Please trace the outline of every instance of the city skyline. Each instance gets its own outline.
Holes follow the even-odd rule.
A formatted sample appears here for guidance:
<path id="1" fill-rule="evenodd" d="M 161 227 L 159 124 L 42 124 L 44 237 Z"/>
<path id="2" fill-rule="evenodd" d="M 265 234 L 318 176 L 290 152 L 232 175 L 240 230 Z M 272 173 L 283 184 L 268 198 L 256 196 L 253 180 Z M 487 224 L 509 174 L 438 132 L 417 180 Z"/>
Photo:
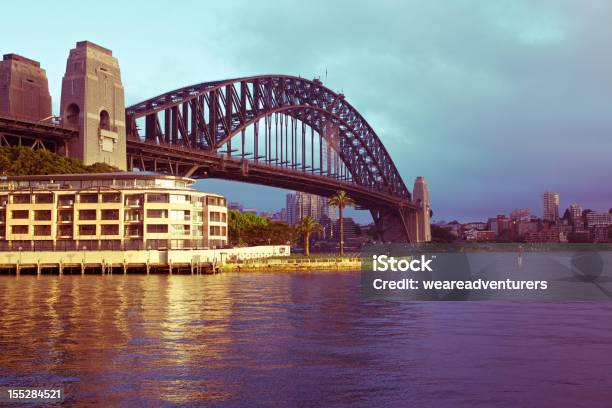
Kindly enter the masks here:
<path id="1" fill-rule="evenodd" d="M 125 37 L 140 38 L 143 32 L 155 32 L 169 16 L 152 15 L 137 3 L 124 4 L 108 30 L 101 30 L 91 17 L 87 4 L 73 3 L 70 16 L 55 10 L 48 15 L 33 16 L 27 34 L 14 36 L 26 5 L 12 4 L 5 7 L 7 23 L 0 27 L 0 34 L 13 40 L 0 53 L 16 52 L 39 61 L 48 74 L 54 113 L 58 113 L 62 73 L 65 69 L 66 50 L 77 41 L 87 38 L 111 49 L 120 60 L 128 105 L 168 89 L 215 79 L 263 73 L 282 73 L 320 78 L 327 87 L 344 93 L 380 135 L 408 186 L 420 174 L 429 181 L 434 218 L 468 220 L 523 207 L 538 208 L 540 192 L 549 189 L 580 202 L 585 208 L 604 209 L 612 200 L 612 192 L 603 188 L 610 172 L 607 164 L 612 118 L 609 112 L 612 58 L 601 52 L 611 35 L 606 19 L 612 10 L 612 5 L 601 0 L 585 4 L 523 1 L 510 3 L 470 2 L 471 6 L 390 2 L 381 7 L 346 7 L 342 4 L 292 4 L 293 13 L 283 13 L 284 7 L 270 3 L 256 7 L 246 2 L 212 6 L 205 11 L 215 21 L 227 21 L 231 17 L 232 24 L 198 24 L 198 4 L 192 4 L 174 35 L 195 40 L 187 43 L 176 42 L 173 36 L 160 36 L 153 41 L 129 42 Z M 211 179 L 198 183 L 233 200 L 249 196 L 249 205 L 268 211 L 278 207 L 287 191 Z M 370 219 L 368 211 L 350 214 L 362 223 Z M 129 24 L 133 15 L 141 15 L 142 25 Z M 367 24 L 372 30 L 359 30 L 360 23 Z M 311 21 L 319 28 L 313 31 Z"/>

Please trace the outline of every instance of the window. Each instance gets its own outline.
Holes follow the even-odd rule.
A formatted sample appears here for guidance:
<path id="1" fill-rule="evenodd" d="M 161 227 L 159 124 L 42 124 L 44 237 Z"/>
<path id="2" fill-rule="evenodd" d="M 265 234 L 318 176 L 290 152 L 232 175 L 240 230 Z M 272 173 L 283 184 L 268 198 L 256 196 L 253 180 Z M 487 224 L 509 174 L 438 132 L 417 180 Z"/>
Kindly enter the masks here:
<path id="1" fill-rule="evenodd" d="M 79 228 L 79 235 L 96 235 L 96 225 L 80 225 Z"/>
<path id="2" fill-rule="evenodd" d="M 28 219 L 29 217 L 29 210 L 13 210 L 12 213 L 12 218 L 15 219 Z"/>
<path id="3" fill-rule="evenodd" d="M 143 201 L 143 196 L 141 195 L 129 195 L 125 197 L 125 205 L 130 206 L 138 206 L 142 205 Z"/>
<path id="4" fill-rule="evenodd" d="M 168 214 L 167 210 L 154 209 L 151 209 L 147 210 L 147 217 L 150 218 L 167 218 Z"/>
<path id="5" fill-rule="evenodd" d="M 148 225 L 147 226 L 147 233 L 167 233 L 168 231 L 168 225 L 164 224 L 150 224 Z"/>
<path id="6" fill-rule="evenodd" d="M 12 234 L 28 234 L 29 232 L 29 226 L 27 225 L 15 225 L 13 226 L 12 227 Z"/>
<path id="7" fill-rule="evenodd" d="M 154 203 L 168 203 L 169 199 L 167 194 L 147 194 L 147 202 Z"/>
<path id="8" fill-rule="evenodd" d="M 171 225 L 171 234 L 176 235 L 189 235 L 190 233 L 190 226 L 188 225 L 176 224 L 178 225 Z"/>
<path id="9" fill-rule="evenodd" d="M 35 225 L 34 228 L 34 235 L 37 236 L 47 236 L 51 235 L 51 226 L 49 225 Z"/>
<path id="10" fill-rule="evenodd" d="M 217 212 L 210 212 L 210 216 L 209 217 L 210 221 L 216 222 L 220 222 L 221 220 L 221 213 Z"/>
<path id="11" fill-rule="evenodd" d="M 125 232 L 125 236 L 142 236 L 142 225 L 126 225 L 124 230 Z"/>
<path id="12" fill-rule="evenodd" d="M 113 224 L 111 225 L 101 225 L 101 235 L 118 235 L 119 233 L 119 225 Z"/>
<path id="13" fill-rule="evenodd" d="M 22 194 L 15 194 L 17 195 L 13 195 L 13 203 L 18 204 L 27 204 L 31 203 L 31 199 L 30 195 Z"/>
<path id="14" fill-rule="evenodd" d="M 142 215 L 141 210 L 126 210 L 124 214 L 124 220 L 127 221 L 137 222 L 142 221 Z"/>
<path id="15" fill-rule="evenodd" d="M 186 203 L 190 202 L 190 197 L 191 196 L 171 194 L 173 195 L 170 195 L 170 203 Z"/>
<path id="16" fill-rule="evenodd" d="M 69 222 L 73 220 L 73 211 L 71 210 L 60 210 L 59 213 L 58 217 L 59 221 L 64 222 Z"/>
<path id="17" fill-rule="evenodd" d="M 101 219 L 104 220 L 118 220 L 119 218 L 119 210 L 117 209 L 107 209 L 105 210 L 101 210 Z"/>
<path id="18" fill-rule="evenodd" d="M 79 210 L 79 220 L 96 220 L 96 210 Z"/>
<path id="19" fill-rule="evenodd" d="M 106 130 L 110 130 L 111 129 L 110 124 L 110 118 L 109 114 L 106 110 L 102 110 L 100 113 L 100 129 Z"/>
<path id="20" fill-rule="evenodd" d="M 68 123 L 72 125 L 78 125 L 79 120 L 80 108 L 75 104 L 71 104 L 67 107 L 66 112 L 66 118 Z"/>
<path id="21" fill-rule="evenodd" d="M 73 195 L 61 195 L 60 197 L 59 195 L 58 204 L 60 206 L 72 206 L 74 203 L 75 196 Z"/>
<path id="22" fill-rule="evenodd" d="M 207 199 L 207 203 L 208 205 L 221 206 L 225 206 L 226 204 L 225 198 L 221 197 L 208 196 Z"/>
<path id="23" fill-rule="evenodd" d="M 170 219 L 173 220 L 187 221 L 191 218 L 190 217 L 189 211 L 179 210 L 171 210 L 170 213 Z"/>
<path id="24" fill-rule="evenodd" d="M 61 237 L 72 237 L 73 233 L 73 229 L 72 225 L 60 225 L 58 228 L 58 236 Z"/>
<path id="25" fill-rule="evenodd" d="M 114 193 L 110 194 L 102 194 L 102 202 L 105 203 L 119 203 L 120 201 L 120 194 L 118 193 Z"/>
<path id="26" fill-rule="evenodd" d="M 38 194 L 36 195 L 35 196 L 35 203 L 40 204 L 44 204 L 53 203 L 53 194 Z"/>
<path id="27" fill-rule="evenodd" d="M 47 221 L 51 220 L 51 211 L 49 210 L 36 210 L 34 213 L 34 219 L 37 221 Z"/>
<path id="28" fill-rule="evenodd" d="M 83 203 L 97 203 L 98 201 L 98 195 L 96 194 L 80 194 L 80 202 Z"/>
<path id="29" fill-rule="evenodd" d="M 210 226 L 209 233 L 210 235 L 219 236 L 221 231 L 219 226 Z"/>

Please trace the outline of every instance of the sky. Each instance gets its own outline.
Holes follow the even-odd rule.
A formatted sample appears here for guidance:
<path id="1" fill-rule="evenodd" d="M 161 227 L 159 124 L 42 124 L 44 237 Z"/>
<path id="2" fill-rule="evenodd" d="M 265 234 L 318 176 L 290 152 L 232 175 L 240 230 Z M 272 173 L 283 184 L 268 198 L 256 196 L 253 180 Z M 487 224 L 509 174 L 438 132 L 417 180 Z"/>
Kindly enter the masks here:
<path id="1" fill-rule="evenodd" d="M 69 50 L 77 41 L 89 40 L 111 49 L 119 61 L 128 105 L 186 85 L 220 79 L 261 74 L 289 74 L 309 78 L 320 77 L 328 88 L 342 93 L 376 130 L 410 190 L 416 176 L 424 176 L 428 183 L 435 220 L 481 220 L 519 208 L 530 208 L 541 216 L 541 194 L 548 190 L 560 192 L 562 209 L 575 202 L 598 211 L 612 208 L 612 55 L 610 51 L 612 2 L 605 0 L 561 0 L 351 1 L 311 1 L 143 2 L 64 2 L 59 6 L 34 12 L 31 3 L 13 2 L 1 6 L 0 53 L 14 52 L 39 61 L 47 71 L 55 113 L 59 111 L 60 84 Z M 284 206 L 285 190 L 207 179 L 200 186 L 261 210 L 277 210 Z M 361 222 L 370 219 L 365 210 L 354 214 Z"/>

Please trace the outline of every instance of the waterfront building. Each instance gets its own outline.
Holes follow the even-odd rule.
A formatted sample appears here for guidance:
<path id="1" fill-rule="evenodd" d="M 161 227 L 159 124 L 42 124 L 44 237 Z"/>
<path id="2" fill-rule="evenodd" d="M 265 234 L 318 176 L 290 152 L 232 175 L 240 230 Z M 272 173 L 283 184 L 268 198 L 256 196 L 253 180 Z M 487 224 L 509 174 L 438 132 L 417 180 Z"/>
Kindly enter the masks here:
<path id="1" fill-rule="evenodd" d="M 569 206 L 570 220 L 575 229 L 576 230 L 580 230 L 584 228 L 584 220 L 582 214 L 583 210 L 581 206 L 577 204 L 574 203 Z"/>
<path id="2" fill-rule="evenodd" d="M 227 211 L 225 198 L 216 194 L 197 191 L 190 187 L 194 183 L 193 179 L 147 173 L 117 172 L 113 173 L 19 176 L 3 177 L 0 181 L 0 246 L 6 250 L 103 250 L 188 249 L 218 248 L 227 246 Z"/>
<path id="3" fill-rule="evenodd" d="M 487 225 L 485 222 L 482 222 L 478 221 L 476 222 L 469 222 L 462 225 L 462 228 L 467 231 L 472 229 L 479 230 L 485 230 Z"/>
<path id="4" fill-rule="evenodd" d="M 543 220 L 553 222 L 557 221 L 559 217 L 559 202 L 560 204 L 559 194 L 554 192 L 545 192 L 542 197 L 543 201 Z"/>
<path id="5" fill-rule="evenodd" d="M 587 212 L 586 217 L 587 227 L 590 229 L 596 227 L 607 227 L 612 225 L 612 214 L 605 212 L 597 212 L 591 211 L 593 212 Z"/>
<path id="6" fill-rule="evenodd" d="M 510 220 L 512 221 L 525 222 L 529 222 L 531 218 L 531 210 L 528 208 L 524 208 L 522 209 L 516 209 L 511 212 L 510 216 Z"/>
<path id="7" fill-rule="evenodd" d="M 612 232 L 610 226 L 603 226 L 599 225 L 592 228 L 590 236 L 593 242 L 602 243 L 608 243 L 612 241 Z"/>

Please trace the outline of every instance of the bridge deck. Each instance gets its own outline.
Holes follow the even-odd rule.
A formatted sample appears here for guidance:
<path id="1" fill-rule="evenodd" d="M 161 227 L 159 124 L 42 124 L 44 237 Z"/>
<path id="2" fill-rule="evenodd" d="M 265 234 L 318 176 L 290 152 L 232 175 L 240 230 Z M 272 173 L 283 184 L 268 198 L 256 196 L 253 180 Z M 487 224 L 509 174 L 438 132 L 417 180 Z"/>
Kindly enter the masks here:
<path id="1" fill-rule="evenodd" d="M 347 191 L 356 201 L 360 205 L 370 208 L 383 207 L 390 205 L 399 208 L 418 209 L 414 203 L 383 192 L 333 178 L 310 171 L 302 171 L 254 161 L 234 158 L 228 156 L 206 151 L 173 145 L 152 144 L 141 140 L 129 138 L 127 142 L 128 157 L 130 162 L 127 167 L 150 171 L 159 171 L 179 175 L 186 175 L 196 178 L 220 178 L 308 192 L 328 197 L 340 189 Z"/>

